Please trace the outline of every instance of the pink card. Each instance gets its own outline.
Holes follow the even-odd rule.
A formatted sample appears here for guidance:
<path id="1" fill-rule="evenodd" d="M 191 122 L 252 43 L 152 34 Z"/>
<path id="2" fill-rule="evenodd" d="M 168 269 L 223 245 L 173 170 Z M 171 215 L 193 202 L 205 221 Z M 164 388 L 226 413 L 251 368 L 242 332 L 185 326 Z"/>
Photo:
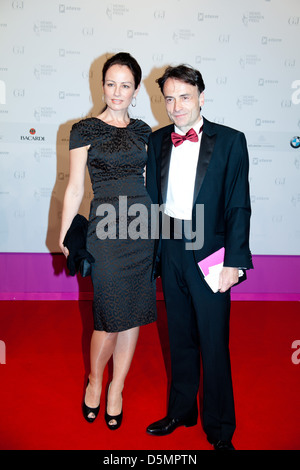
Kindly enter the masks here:
<path id="1" fill-rule="evenodd" d="M 209 275 L 209 269 L 213 266 L 218 265 L 224 262 L 224 258 L 225 250 L 223 246 L 222 248 L 207 257 L 199 262 L 198 263 L 199 266 L 205 277 Z"/>

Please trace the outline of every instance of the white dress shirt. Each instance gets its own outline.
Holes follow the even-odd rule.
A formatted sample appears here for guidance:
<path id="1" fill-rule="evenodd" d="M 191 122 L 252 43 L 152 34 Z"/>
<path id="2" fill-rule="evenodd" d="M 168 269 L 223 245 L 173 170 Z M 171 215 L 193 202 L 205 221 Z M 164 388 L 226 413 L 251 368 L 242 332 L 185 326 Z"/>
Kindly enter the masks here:
<path id="1" fill-rule="evenodd" d="M 202 132 L 198 135 L 199 139 L 198 142 L 192 142 L 187 140 L 177 147 L 173 146 L 172 150 L 169 170 L 167 196 L 164 211 L 168 216 L 179 219 L 186 220 L 192 220 L 192 214 L 194 190 L 195 179 L 201 141 Z M 203 123 L 203 119 L 193 128 L 198 133 Z M 175 132 L 181 135 L 185 135 L 185 133 L 181 131 L 175 126 Z"/>

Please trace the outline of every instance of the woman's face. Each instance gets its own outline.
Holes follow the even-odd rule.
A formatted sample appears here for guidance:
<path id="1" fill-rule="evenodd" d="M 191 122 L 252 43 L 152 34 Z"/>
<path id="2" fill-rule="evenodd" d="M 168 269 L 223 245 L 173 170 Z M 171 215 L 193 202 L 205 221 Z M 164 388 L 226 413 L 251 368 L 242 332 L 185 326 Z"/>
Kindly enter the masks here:
<path id="1" fill-rule="evenodd" d="M 136 96 L 139 90 L 140 86 L 135 90 L 135 84 L 134 77 L 130 69 L 126 65 L 122 65 L 114 64 L 107 70 L 103 87 L 104 98 L 105 102 L 109 108 L 115 111 L 121 111 L 127 109 L 131 103 L 132 99 Z"/>

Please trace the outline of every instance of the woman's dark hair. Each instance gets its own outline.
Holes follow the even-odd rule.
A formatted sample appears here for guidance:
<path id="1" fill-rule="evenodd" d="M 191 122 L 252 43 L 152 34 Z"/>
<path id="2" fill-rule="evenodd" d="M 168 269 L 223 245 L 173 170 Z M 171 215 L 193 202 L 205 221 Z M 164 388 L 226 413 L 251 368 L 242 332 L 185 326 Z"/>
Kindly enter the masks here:
<path id="1" fill-rule="evenodd" d="M 177 79 L 198 87 L 199 95 L 204 91 L 205 85 L 201 73 L 197 70 L 187 65 L 182 64 L 174 67 L 169 66 L 165 71 L 162 77 L 156 80 L 159 85 L 161 92 L 163 93 L 164 84 L 168 78 L 172 78 Z"/>
<path id="2" fill-rule="evenodd" d="M 102 72 L 102 80 L 104 84 L 106 74 L 109 68 L 114 65 L 123 65 L 128 67 L 131 71 L 133 75 L 135 83 L 135 90 L 139 86 L 142 76 L 142 72 L 140 67 L 137 61 L 128 53 L 122 52 L 116 54 L 106 61 L 103 67 Z"/>

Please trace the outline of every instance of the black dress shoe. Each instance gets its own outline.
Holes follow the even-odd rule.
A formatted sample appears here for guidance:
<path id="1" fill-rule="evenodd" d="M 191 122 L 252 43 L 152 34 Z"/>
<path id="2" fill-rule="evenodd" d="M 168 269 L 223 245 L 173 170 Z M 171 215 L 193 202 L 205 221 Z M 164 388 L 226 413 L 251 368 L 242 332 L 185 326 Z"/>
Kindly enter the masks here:
<path id="1" fill-rule="evenodd" d="M 218 441 L 212 442 L 213 445 L 215 450 L 224 451 L 231 450 L 235 450 L 235 449 L 231 441 L 224 441 L 220 440 Z"/>
<path id="2" fill-rule="evenodd" d="M 160 420 L 153 423 L 147 427 L 147 433 L 152 435 L 161 436 L 167 435 L 173 432 L 177 427 L 182 426 L 189 427 L 193 426 L 197 424 L 197 415 L 187 418 L 169 418 L 168 416 Z"/>

